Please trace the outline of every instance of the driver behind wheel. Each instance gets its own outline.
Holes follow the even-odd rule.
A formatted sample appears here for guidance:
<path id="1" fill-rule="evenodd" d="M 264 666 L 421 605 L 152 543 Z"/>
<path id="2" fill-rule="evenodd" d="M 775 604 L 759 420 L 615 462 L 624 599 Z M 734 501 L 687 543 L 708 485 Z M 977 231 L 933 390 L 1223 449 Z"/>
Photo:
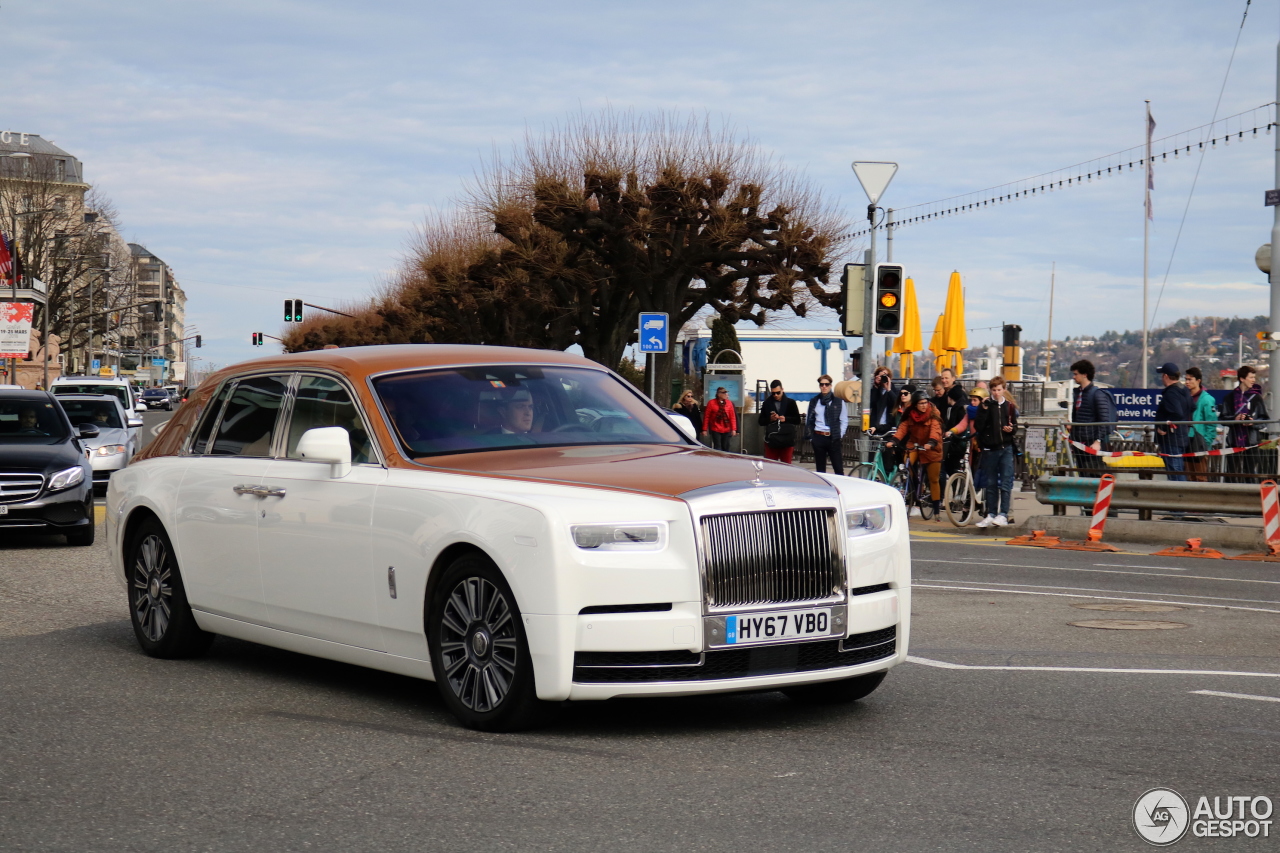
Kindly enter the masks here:
<path id="1" fill-rule="evenodd" d="M 508 390 L 499 401 L 497 411 L 500 421 L 498 434 L 528 434 L 533 430 L 534 414 L 534 405 L 532 396 L 528 390 L 519 388 Z"/>

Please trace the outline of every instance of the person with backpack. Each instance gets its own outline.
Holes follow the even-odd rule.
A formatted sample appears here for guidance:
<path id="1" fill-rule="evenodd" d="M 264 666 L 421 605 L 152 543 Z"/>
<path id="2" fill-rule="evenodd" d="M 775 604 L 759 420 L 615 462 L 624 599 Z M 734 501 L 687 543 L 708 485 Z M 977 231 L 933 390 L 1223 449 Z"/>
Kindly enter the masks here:
<path id="1" fill-rule="evenodd" d="M 757 421 L 764 429 L 764 457 L 791 465 L 798 428 L 802 421 L 796 401 L 786 395 L 781 381 L 774 379 L 770 385 L 771 392 L 761 406 Z"/>
<path id="2" fill-rule="evenodd" d="M 1116 411 L 1113 396 L 1107 391 L 1094 384 L 1095 367 L 1089 360 L 1081 359 L 1071 366 L 1072 377 L 1076 385 L 1072 393 L 1072 401 L 1070 435 L 1072 440 L 1100 451 L 1109 451 L 1109 435 L 1115 429 Z M 1081 475 L 1087 477 L 1100 477 L 1105 466 L 1101 458 L 1072 446 L 1072 456 Z"/>
<path id="3" fill-rule="evenodd" d="M 1015 466 L 1015 446 L 1018 412 L 1015 404 L 1005 396 L 1006 386 L 1004 378 L 998 376 L 989 381 L 990 396 L 979 405 L 975 432 L 982 454 L 982 466 L 985 484 L 985 505 L 988 516 L 977 523 L 976 527 L 1007 526 L 1011 503 Z"/>
<path id="4" fill-rule="evenodd" d="M 722 386 L 716 389 L 715 397 L 705 406 L 703 428 L 711 440 L 711 448 L 730 453 L 730 438 L 738 435 L 738 428 L 736 412 L 726 388 Z"/>

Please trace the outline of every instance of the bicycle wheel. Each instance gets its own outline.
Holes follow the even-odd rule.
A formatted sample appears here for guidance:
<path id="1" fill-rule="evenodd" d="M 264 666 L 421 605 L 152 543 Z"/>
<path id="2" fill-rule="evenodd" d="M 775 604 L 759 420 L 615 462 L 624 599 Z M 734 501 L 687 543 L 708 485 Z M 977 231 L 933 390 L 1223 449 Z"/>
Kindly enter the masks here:
<path id="1" fill-rule="evenodd" d="M 953 525 L 959 527 L 968 525 L 973 519 L 975 508 L 973 497 L 968 485 L 968 479 L 964 472 L 958 472 L 948 478 L 944 494 L 944 504 L 948 518 Z"/>
<path id="2" fill-rule="evenodd" d="M 875 466 L 868 463 L 859 463 L 853 469 L 850 474 L 851 477 L 869 480 L 875 480 Z"/>
<path id="3" fill-rule="evenodd" d="M 918 483 L 916 494 L 916 499 L 920 509 L 921 518 L 926 521 L 933 519 L 934 515 L 934 507 L 925 470 L 918 471 L 915 478 Z"/>

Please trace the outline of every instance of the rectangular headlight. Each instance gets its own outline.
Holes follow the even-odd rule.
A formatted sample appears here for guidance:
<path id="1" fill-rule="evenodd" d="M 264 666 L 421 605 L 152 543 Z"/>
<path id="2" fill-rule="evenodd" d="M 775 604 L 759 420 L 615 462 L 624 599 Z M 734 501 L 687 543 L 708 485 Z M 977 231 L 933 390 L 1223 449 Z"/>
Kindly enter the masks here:
<path id="1" fill-rule="evenodd" d="M 666 544 L 667 527 L 665 522 L 652 522 L 652 523 L 572 525 L 571 530 L 575 544 L 581 549 L 600 551 L 653 551 L 662 550 Z"/>
<path id="2" fill-rule="evenodd" d="M 888 528 L 890 519 L 889 508 L 886 504 L 877 506 L 860 508 L 846 512 L 847 535 L 852 538 L 882 532 Z"/>

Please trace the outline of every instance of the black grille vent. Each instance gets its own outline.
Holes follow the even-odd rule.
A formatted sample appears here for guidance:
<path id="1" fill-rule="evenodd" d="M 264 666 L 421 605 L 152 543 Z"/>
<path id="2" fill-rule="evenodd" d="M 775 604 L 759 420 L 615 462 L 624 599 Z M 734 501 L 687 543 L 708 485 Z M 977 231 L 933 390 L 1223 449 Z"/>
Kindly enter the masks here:
<path id="1" fill-rule="evenodd" d="M 712 650 L 704 653 L 702 665 L 688 665 L 698 656 L 685 652 L 612 653 L 580 652 L 575 655 L 573 681 L 579 683 L 624 683 L 705 681 L 823 670 L 851 666 L 891 657 L 896 651 L 896 627 L 849 637 L 844 640 L 831 640 L 781 645 Z M 662 656 L 682 656 L 683 664 L 661 665 Z M 624 663 L 628 658 L 636 663 Z"/>
<path id="2" fill-rule="evenodd" d="M 819 601 L 838 595 L 843 590 L 844 570 L 832 540 L 834 514 L 831 510 L 814 509 L 747 513 L 705 517 L 702 522 L 706 557 L 706 591 L 708 604 L 713 607 Z"/>

